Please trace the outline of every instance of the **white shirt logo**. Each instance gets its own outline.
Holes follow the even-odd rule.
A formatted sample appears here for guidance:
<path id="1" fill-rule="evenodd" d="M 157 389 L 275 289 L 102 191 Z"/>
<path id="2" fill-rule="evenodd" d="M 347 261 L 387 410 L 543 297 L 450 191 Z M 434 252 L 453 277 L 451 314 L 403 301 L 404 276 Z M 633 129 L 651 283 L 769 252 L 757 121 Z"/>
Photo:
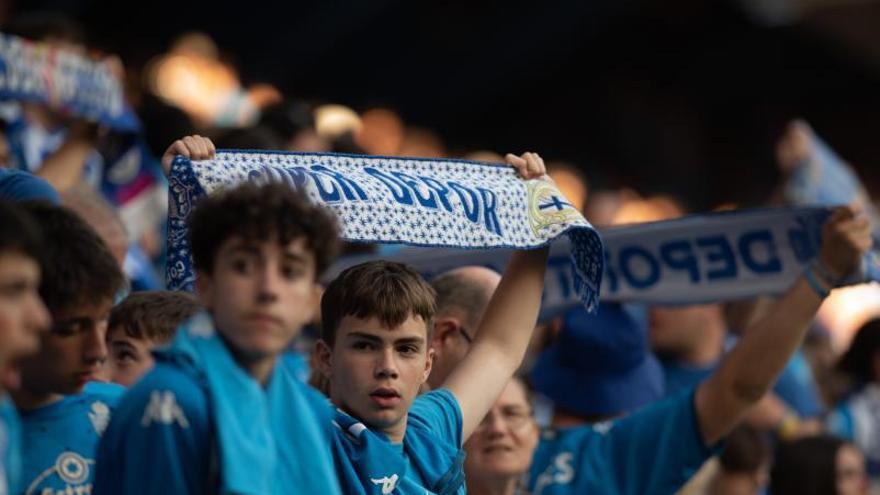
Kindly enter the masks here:
<path id="1" fill-rule="evenodd" d="M 176 423 L 183 428 L 188 428 L 188 421 L 179 405 L 177 404 L 176 397 L 172 391 L 153 391 L 150 396 L 150 400 L 144 412 L 141 423 L 145 428 L 154 422 L 160 424 L 171 425 Z"/>
<path id="2" fill-rule="evenodd" d="M 569 484 L 573 479 L 575 472 L 572 466 L 573 454 L 569 452 L 563 452 L 555 457 L 550 465 L 537 479 L 534 491 L 534 495 L 540 495 L 547 486 L 558 484 L 559 485 Z"/>
<path id="3" fill-rule="evenodd" d="M 106 404 L 100 401 L 97 401 L 91 404 L 91 410 L 88 414 L 90 420 L 96 432 L 99 436 L 103 434 L 110 420 L 110 409 Z"/>
<path id="4" fill-rule="evenodd" d="M 391 494 L 394 490 L 396 486 L 397 482 L 399 478 L 397 474 L 394 474 L 390 477 L 385 477 L 378 479 L 370 479 L 376 485 L 382 485 L 382 494 L 387 495 Z"/>

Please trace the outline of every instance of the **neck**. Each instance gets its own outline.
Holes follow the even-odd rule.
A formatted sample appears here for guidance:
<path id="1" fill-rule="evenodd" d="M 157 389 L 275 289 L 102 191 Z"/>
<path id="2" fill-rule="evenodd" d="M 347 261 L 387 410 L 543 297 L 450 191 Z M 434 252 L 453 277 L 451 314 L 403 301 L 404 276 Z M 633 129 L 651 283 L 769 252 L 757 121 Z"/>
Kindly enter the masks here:
<path id="1" fill-rule="evenodd" d="M 250 355 L 243 353 L 236 349 L 220 334 L 223 341 L 229 351 L 239 366 L 264 387 L 267 385 L 268 380 L 272 373 L 278 355 L 258 356 Z"/>
<path id="2" fill-rule="evenodd" d="M 45 392 L 38 392 L 27 390 L 24 386 L 15 391 L 10 391 L 10 395 L 17 408 L 24 411 L 33 410 L 62 400 L 64 396 L 60 394 Z"/>
<path id="3" fill-rule="evenodd" d="M 408 415 L 405 415 L 397 424 L 386 426 L 379 426 L 371 424 L 360 417 L 337 396 L 333 394 L 334 389 L 339 389 L 331 386 L 331 401 L 335 406 L 354 418 L 362 422 L 372 430 L 384 434 L 391 443 L 402 443 L 405 436 Z"/>
<path id="4" fill-rule="evenodd" d="M 519 482 L 519 477 L 497 477 L 483 478 L 472 476 L 466 477 L 467 493 L 474 495 L 515 495 Z"/>

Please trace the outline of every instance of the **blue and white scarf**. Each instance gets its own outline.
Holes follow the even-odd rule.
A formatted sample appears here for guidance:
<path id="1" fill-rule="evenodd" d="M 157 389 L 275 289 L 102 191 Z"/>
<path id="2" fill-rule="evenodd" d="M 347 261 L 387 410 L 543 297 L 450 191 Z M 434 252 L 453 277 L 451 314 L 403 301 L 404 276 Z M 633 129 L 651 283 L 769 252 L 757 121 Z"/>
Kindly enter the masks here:
<path id="1" fill-rule="evenodd" d="M 45 43 L 29 41 L 15 36 L 0 33 L 0 100 L 34 101 L 50 105 L 54 108 L 91 121 L 99 122 L 119 132 L 137 132 L 141 124 L 125 102 L 123 89 L 120 83 L 105 66 L 78 54 L 52 47 Z"/>
<path id="2" fill-rule="evenodd" d="M 831 211 L 823 207 L 794 207 L 723 212 L 695 215 L 673 220 L 626 226 L 600 229 L 606 257 L 600 298 L 604 301 L 639 302 L 657 304 L 692 304 L 750 298 L 760 295 L 778 295 L 788 289 L 819 250 L 822 224 Z M 510 255 L 510 250 L 487 250 L 459 251 L 447 249 L 407 248 L 385 257 L 412 265 L 428 279 L 447 270 L 467 265 L 479 265 L 501 271 Z M 564 241 L 553 245 L 548 263 L 542 312 L 544 319 L 575 305 L 571 268 L 566 257 L 568 247 Z M 876 247 L 863 258 L 861 280 L 880 281 L 880 254 Z M 346 267 L 365 261 L 374 256 L 359 256 L 340 260 L 327 272 L 330 278 Z"/>
<path id="3" fill-rule="evenodd" d="M 305 191 L 312 200 L 332 208 L 342 221 L 342 237 L 351 241 L 406 244 L 432 247 L 529 249 L 546 245 L 564 234 L 568 239 L 567 249 L 574 267 L 570 268 L 572 293 L 591 311 L 597 304 L 603 267 L 602 244 L 598 234 L 575 207 L 566 200 L 551 181 L 544 179 L 522 181 L 511 166 L 455 160 L 375 157 L 351 155 L 223 151 L 210 161 L 192 161 L 181 156 L 175 159 L 170 173 L 168 286 L 174 290 L 192 290 L 194 275 L 187 237 L 186 221 L 201 196 L 241 182 L 281 182 Z"/>

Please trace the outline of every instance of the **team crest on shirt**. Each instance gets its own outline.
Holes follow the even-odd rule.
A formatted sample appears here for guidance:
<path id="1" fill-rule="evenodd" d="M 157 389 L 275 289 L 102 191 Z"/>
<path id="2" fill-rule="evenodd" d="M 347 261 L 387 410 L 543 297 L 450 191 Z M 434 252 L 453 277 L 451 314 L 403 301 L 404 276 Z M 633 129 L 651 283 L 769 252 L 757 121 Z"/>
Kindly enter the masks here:
<path id="1" fill-rule="evenodd" d="M 387 476 L 382 478 L 376 479 L 371 478 L 371 481 L 376 485 L 382 485 L 382 495 L 388 495 L 392 493 L 396 487 L 399 478 L 397 474 L 393 474 L 393 475 L 389 477 Z"/>
<path id="2" fill-rule="evenodd" d="M 87 459 L 74 452 L 66 451 L 60 454 L 53 465 L 44 471 L 32 481 L 25 492 L 25 495 L 86 495 L 91 493 L 92 487 L 90 480 L 90 475 L 94 460 Z"/>
<path id="3" fill-rule="evenodd" d="M 582 218 L 581 213 L 562 195 L 553 182 L 546 180 L 535 180 L 527 183 L 528 199 L 528 216 L 530 225 L 535 235 L 539 237 L 540 231 L 549 226 L 570 222 L 576 222 Z"/>
<path id="4" fill-rule="evenodd" d="M 110 417 L 110 409 L 103 401 L 96 401 L 91 404 L 91 409 L 88 415 L 91 422 L 98 436 L 101 436 L 105 430 L 109 423 Z"/>

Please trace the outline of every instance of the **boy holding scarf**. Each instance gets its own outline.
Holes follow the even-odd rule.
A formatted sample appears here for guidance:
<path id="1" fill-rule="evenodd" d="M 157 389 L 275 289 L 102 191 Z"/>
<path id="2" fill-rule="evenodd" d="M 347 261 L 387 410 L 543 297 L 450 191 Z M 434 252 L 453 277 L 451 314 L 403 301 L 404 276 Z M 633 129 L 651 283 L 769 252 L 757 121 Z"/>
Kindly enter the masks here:
<path id="1" fill-rule="evenodd" d="M 126 396 L 99 449 L 95 494 L 205 494 L 340 493 L 328 443 L 331 421 L 326 399 L 296 379 L 277 358 L 306 323 L 311 320 L 319 298 L 318 278 L 337 252 L 338 236 L 334 216 L 286 186 L 245 184 L 202 199 L 192 213 L 189 231 L 197 273 L 197 294 L 206 311 L 183 325 L 170 345 L 155 353 L 156 365 Z M 213 143 L 194 135 L 173 143 L 163 159 L 166 169 L 175 154 L 203 160 L 214 155 Z"/>
<path id="2" fill-rule="evenodd" d="M 328 287 L 321 301 L 323 329 L 317 352 L 319 370 L 328 378 L 331 401 L 338 407 L 333 445 L 336 468 L 345 494 L 449 494 L 465 492 L 461 444 L 474 431 L 521 363 L 538 316 L 548 249 L 515 252 L 486 310 L 469 353 L 435 391 L 416 397 L 431 371 L 434 352 L 430 347 L 433 322 L 436 311 L 434 290 L 412 269 L 400 263 L 377 261 L 354 266 L 342 272 Z M 537 154 L 527 153 L 521 157 L 506 156 L 524 180 L 545 175 L 544 162 Z"/>

